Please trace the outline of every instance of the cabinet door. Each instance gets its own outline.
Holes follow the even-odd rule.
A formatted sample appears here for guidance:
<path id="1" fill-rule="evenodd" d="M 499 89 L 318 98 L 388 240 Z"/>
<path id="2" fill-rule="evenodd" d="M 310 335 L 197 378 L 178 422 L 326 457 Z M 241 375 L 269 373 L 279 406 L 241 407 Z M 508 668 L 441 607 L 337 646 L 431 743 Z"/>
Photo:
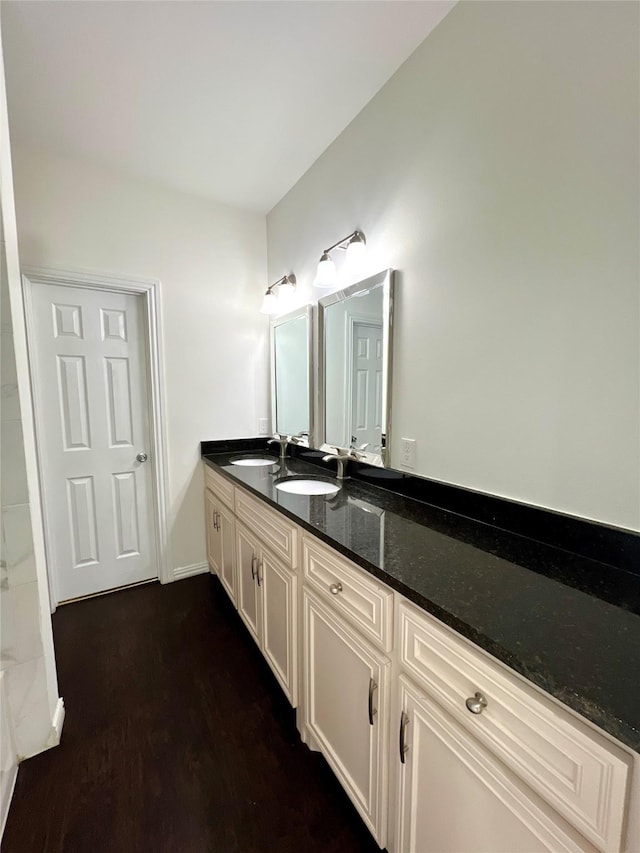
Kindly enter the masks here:
<path id="1" fill-rule="evenodd" d="M 221 555 L 221 539 L 217 521 L 219 508 L 219 504 L 215 497 L 209 490 L 205 490 L 205 520 L 206 534 L 207 558 L 211 573 L 220 575 Z"/>
<path id="2" fill-rule="evenodd" d="M 305 587 L 304 592 L 305 699 L 305 723 L 379 845 L 384 848 L 386 842 L 387 748 L 389 673 L 390 662 L 319 598 Z"/>
<path id="3" fill-rule="evenodd" d="M 260 549 L 258 543 L 253 537 L 241 524 L 236 524 L 236 546 L 235 550 L 237 589 L 237 601 L 238 611 L 257 643 L 259 643 L 260 632 L 259 589 L 257 582 L 257 566 Z"/>
<path id="4" fill-rule="evenodd" d="M 220 545 L 219 552 L 219 568 L 218 572 L 219 578 L 233 602 L 237 605 L 235 553 L 235 520 L 233 514 L 222 504 L 218 502 L 218 521 Z"/>
<path id="5" fill-rule="evenodd" d="M 405 853 L 539 853 L 543 851 L 595 851 L 592 846 L 565 825 L 566 833 L 559 818 L 556 823 L 546 806 L 540 801 L 446 711 L 402 675 L 400 681 L 400 706 L 397 717 L 397 758 L 398 762 L 396 850 Z M 402 749 L 404 764 L 399 760 Z"/>
<path id="6" fill-rule="evenodd" d="M 261 590 L 262 604 L 262 646 L 263 652 L 275 675 L 292 705 L 297 707 L 297 660 L 296 601 L 297 578 L 294 573 L 268 554 L 262 551 L 258 568 L 258 581 Z"/>

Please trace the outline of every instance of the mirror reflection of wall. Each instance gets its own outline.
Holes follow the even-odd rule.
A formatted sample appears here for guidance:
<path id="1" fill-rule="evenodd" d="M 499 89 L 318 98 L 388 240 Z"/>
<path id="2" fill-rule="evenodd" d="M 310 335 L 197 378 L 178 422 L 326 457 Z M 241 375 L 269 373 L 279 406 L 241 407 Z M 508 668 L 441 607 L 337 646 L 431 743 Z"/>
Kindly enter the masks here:
<path id="1" fill-rule="evenodd" d="M 387 396 L 392 281 L 392 271 L 388 270 L 320 300 L 323 355 L 323 373 L 324 387 L 321 391 L 323 410 L 323 445 L 344 448 L 352 447 L 366 453 L 366 461 L 372 464 L 383 464 L 388 427 L 387 420 Z"/>
<path id="2" fill-rule="evenodd" d="M 290 435 L 297 435 L 310 432 L 310 402 L 311 398 L 309 357 L 311 328 L 310 308 L 305 308 L 286 316 L 273 320 L 271 325 L 272 393 L 273 428 L 275 432 Z"/>

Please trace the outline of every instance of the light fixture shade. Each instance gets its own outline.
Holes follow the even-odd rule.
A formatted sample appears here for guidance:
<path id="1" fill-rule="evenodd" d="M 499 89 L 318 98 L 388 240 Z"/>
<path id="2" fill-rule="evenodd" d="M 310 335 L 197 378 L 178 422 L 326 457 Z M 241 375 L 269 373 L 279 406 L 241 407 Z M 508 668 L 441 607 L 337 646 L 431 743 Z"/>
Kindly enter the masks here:
<path id="1" fill-rule="evenodd" d="M 295 294 L 296 285 L 294 276 L 287 276 L 278 287 L 278 300 L 283 302 L 283 304 L 288 305 L 292 300 Z"/>
<path id="2" fill-rule="evenodd" d="M 269 289 L 265 294 L 260 312 L 264 314 L 269 315 L 277 313 L 279 309 L 278 300 L 277 296 Z"/>
<path id="3" fill-rule="evenodd" d="M 360 232 L 355 232 L 354 236 L 352 237 L 347 246 L 345 262 L 348 266 L 350 270 L 356 271 L 360 269 L 366 255 L 366 244 Z"/>
<path id="4" fill-rule="evenodd" d="M 318 266 L 316 277 L 314 281 L 314 286 L 321 288 L 334 286 L 337 278 L 337 273 L 335 265 L 326 251 L 321 256 Z"/>

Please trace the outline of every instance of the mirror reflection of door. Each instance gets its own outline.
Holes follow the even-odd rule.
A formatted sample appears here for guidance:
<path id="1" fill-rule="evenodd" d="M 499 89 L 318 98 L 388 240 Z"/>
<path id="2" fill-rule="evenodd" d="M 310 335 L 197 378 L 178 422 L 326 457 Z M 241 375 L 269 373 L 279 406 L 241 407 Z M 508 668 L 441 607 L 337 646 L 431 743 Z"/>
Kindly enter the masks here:
<path id="1" fill-rule="evenodd" d="M 382 423 L 382 358 L 383 336 L 382 323 L 353 319 L 351 327 L 351 383 L 350 404 L 348 408 L 348 431 L 351 445 L 372 452 L 380 453 L 381 447 Z"/>

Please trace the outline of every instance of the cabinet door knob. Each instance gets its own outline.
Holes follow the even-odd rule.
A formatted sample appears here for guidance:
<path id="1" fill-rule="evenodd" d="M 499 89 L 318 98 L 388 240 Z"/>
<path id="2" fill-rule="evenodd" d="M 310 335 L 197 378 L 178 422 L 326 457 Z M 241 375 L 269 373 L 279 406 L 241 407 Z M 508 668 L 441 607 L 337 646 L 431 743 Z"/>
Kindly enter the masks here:
<path id="1" fill-rule="evenodd" d="M 482 693 L 476 692 L 473 697 L 467 698 L 465 704 L 468 710 L 472 713 L 477 715 L 481 714 L 488 704 L 487 700 Z"/>
<path id="2" fill-rule="evenodd" d="M 330 585 L 329 588 L 330 592 L 334 595 L 338 595 L 343 589 L 342 584 L 339 582 Z"/>
<path id="3" fill-rule="evenodd" d="M 406 727 L 409 722 L 409 717 L 403 710 L 401 713 L 399 735 L 399 746 L 400 760 L 402 764 L 405 764 L 405 755 L 409 748 L 405 742 L 405 735 Z"/>

